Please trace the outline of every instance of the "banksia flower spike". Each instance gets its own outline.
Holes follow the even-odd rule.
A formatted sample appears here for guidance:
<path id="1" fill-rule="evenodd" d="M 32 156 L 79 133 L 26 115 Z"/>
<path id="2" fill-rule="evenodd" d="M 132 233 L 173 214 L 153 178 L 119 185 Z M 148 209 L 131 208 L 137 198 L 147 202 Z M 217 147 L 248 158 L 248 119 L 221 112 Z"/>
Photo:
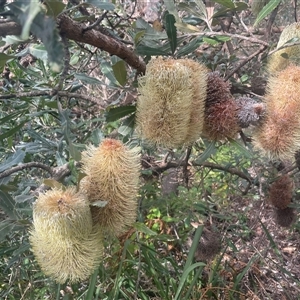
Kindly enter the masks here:
<path id="1" fill-rule="evenodd" d="M 43 272 L 54 279 L 59 283 L 64 283 L 69 279 L 71 283 L 86 279 L 92 274 L 99 264 L 102 256 L 103 241 L 100 229 L 100 226 L 93 226 L 91 214 L 88 201 L 82 194 L 76 193 L 75 189 L 68 187 L 65 191 L 56 189 L 51 190 L 39 196 L 33 207 L 33 228 L 30 233 L 30 241 L 33 253 Z"/>
<path id="2" fill-rule="evenodd" d="M 275 76 L 270 77 L 267 86 L 267 93 L 264 100 L 266 111 L 266 116 L 261 126 L 259 126 L 253 136 L 255 146 L 261 150 L 268 156 L 271 158 L 283 159 L 293 159 L 295 153 L 300 147 L 300 121 L 299 117 L 300 111 L 300 67 L 292 65 L 280 72 Z"/>
<path id="3" fill-rule="evenodd" d="M 275 213 L 275 217 L 276 223 L 280 226 L 285 227 L 289 227 L 295 222 L 296 218 L 296 216 L 295 209 L 291 208 L 292 207 L 288 207 L 284 209 L 276 209 Z"/>
<path id="4" fill-rule="evenodd" d="M 285 209 L 291 202 L 293 194 L 294 184 L 293 180 L 287 174 L 282 176 L 281 177 L 271 184 L 269 194 L 269 200 L 276 208 L 281 209 Z"/>
<path id="5" fill-rule="evenodd" d="M 295 46 L 290 46 L 279 50 L 273 53 L 270 57 L 268 61 L 267 68 L 269 74 L 272 75 L 277 72 L 284 70 L 288 65 L 293 64 L 300 64 L 300 45 L 293 45 Z M 300 22 L 294 23 L 284 28 L 281 34 L 277 45 L 277 49 L 278 49 L 288 42 L 294 38 L 300 38 Z"/>
<path id="6" fill-rule="evenodd" d="M 213 72 L 208 75 L 207 97 L 206 102 L 203 135 L 209 139 L 214 140 L 219 140 L 223 139 L 227 137 L 234 138 L 241 129 L 239 125 L 238 114 L 238 106 L 236 102 L 230 92 L 230 86 L 220 77 L 218 72 Z"/>
<path id="7" fill-rule="evenodd" d="M 98 148 L 91 146 L 82 154 L 83 171 L 87 176 L 82 179 L 80 183 L 80 188 L 87 196 L 92 205 L 91 209 L 94 221 L 100 225 L 107 232 L 114 235 L 120 235 L 136 220 L 137 202 L 137 198 L 140 168 L 140 157 L 138 149 L 130 149 L 120 141 L 112 139 L 104 139 Z M 107 205 L 99 205 L 99 202 Z"/>
<path id="8" fill-rule="evenodd" d="M 147 66 L 146 72 L 145 76 L 139 79 L 139 89 L 140 95 L 138 99 L 136 117 L 137 131 L 140 136 L 151 143 L 173 148 L 180 147 L 186 144 L 194 142 L 200 135 L 203 126 L 204 100 L 206 96 L 206 68 L 203 66 L 193 61 L 185 59 L 178 60 L 172 59 L 163 59 L 159 57 L 151 60 Z"/>

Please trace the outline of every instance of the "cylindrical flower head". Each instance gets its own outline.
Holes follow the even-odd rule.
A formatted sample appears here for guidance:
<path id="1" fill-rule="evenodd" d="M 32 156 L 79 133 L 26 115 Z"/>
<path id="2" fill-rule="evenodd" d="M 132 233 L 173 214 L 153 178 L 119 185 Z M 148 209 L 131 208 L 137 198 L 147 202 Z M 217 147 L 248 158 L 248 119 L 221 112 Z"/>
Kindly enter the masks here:
<path id="1" fill-rule="evenodd" d="M 276 209 L 275 213 L 275 217 L 276 223 L 280 226 L 285 227 L 289 227 L 295 222 L 296 218 L 296 213 L 294 208 L 288 207 L 284 209 Z"/>
<path id="2" fill-rule="evenodd" d="M 182 64 L 179 60 L 169 59 L 163 59 L 159 57 L 151 60 L 147 66 L 145 75 L 139 79 L 139 90 L 140 96 L 138 97 L 136 117 L 137 131 L 140 136 L 151 143 L 173 148 L 180 147 L 185 143 L 191 121 L 191 114 L 193 106 L 194 86 L 195 83 L 193 79 L 198 74 L 193 74 L 190 68 Z"/>
<path id="3" fill-rule="evenodd" d="M 285 175 L 281 176 L 281 177 L 271 184 L 269 194 L 269 200 L 276 208 L 281 209 L 285 209 L 291 202 L 293 194 L 294 184 L 293 180 L 291 179 L 289 175 Z"/>
<path id="4" fill-rule="evenodd" d="M 214 140 L 218 140 L 223 139 L 227 137 L 234 138 L 240 130 L 238 115 L 238 106 L 236 102 L 230 92 L 230 88 L 228 83 L 224 82 L 224 80 L 220 77 L 218 72 L 213 72 L 208 74 L 208 80 L 207 95 L 205 113 L 204 126 L 203 131 L 203 135 L 209 139 Z"/>
<path id="5" fill-rule="evenodd" d="M 299 116 L 300 112 L 300 67 L 291 65 L 284 70 L 280 72 L 275 76 L 270 77 L 267 86 L 267 93 L 264 100 L 266 107 L 266 116 L 261 126 L 259 126 L 253 136 L 254 145 L 271 158 L 286 159 L 292 159 L 295 153 L 300 147 L 300 120 Z"/>
<path id="6" fill-rule="evenodd" d="M 295 45 L 293 46 L 287 47 L 277 51 L 271 55 L 268 61 L 267 68 L 270 75 L 272 75 L 277 72 L 284 70 L 288 65 L 293 64 L 300 64 L 300 45 Z M 300 38 L 300 23 L 298 22 L 285 27 L 281 34 L 277 45 L 277 49 L 283 46 L 289 41 L 295 38 Z"/>
<path id="7" fill-rule="evenodd" d="M 202 132 L 204 124 L 205 105 L 205 101 L 207 96 L 207 78 L 208 72 L 207 68 L 203 65 L 197 62 L 190 59 L 180 59 L 179 62 L 190 69 L 192 81 L 193 81 L 193 96 L 191 110 L 190 120 L 186 137 L 184 143 L 188 145 L 196 141 L 200 136 Z"/>
<path id="8" fill-rule="evenodd" d="M 85 192 L 92 205 L 92 213 L 94 221 L 100 224 L 103 229 L 113 234 L 118 235 L 124 232 L 136 219 L 138 186 L 139 182 L 140 164 L 140 157 L 138 148 L 130 149 L 121 142 L 113 139 L 104 139 L 98 148 L 90 146 L 82 155 L 83 171 L 87 176 L 82 179 L 80 183 L 80 189 Z M 107 202 L 105 206 L 97 205 L 100 203 Z"/>
<path id="9" fill-rule="evenodd" d="M 63 283 L 69 279 L 71 283 L 83 280 L 90 276 L 99 264 L 102 256 L 103 241 L 100 226 L 96 227 L 92 225 L 92 217 L 88 201 L 82 194 L 76 193 L 74 188 L 67 188 L 66 191 L 54 189 L 40 195 L 33 207 L 33 227 L 30 233 L 30 241 L 33 252 L 37 261 L 45 275 L 50 276 L 58 282 Z"/>

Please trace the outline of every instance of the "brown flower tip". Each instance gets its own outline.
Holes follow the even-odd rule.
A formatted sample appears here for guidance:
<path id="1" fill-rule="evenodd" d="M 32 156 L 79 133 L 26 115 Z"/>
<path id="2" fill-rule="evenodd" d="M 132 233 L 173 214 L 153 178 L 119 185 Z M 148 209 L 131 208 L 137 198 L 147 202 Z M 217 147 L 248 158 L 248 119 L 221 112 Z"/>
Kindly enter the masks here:
<path id="1" fill-rule="evenodd" d="M 284 70 L 288 66 L 292 64 L 300 64 L 300 54 L 299 56 L 300 49 L 300 45 L 295 45 L 288 47 L 284 48 L 277 51 L 271 55 L 268 61 L 267 68 L 269 75 L 273 75 L 277 72 Z M 286 43 L 294 38 L 300 38 L 300 23 L 294 23 L 285 27 L 281 34 L 277 45 L 277 49 L 285 45 Z"/>
<path id="2" fill-rule="evenodd" d="M 68 279 L 71 282 L 77 282 L 88 278 L 99 264 L 102 257 L 103 240 L 100 227 L 96 227 L 92 225 L 92 218 L 87 199 L 82 194 L 76 193 L 75 189 L 68 187 L 65 191 L 55 189 L 48 191 L 44 194 L 40 195 L 33 207 L 33 227 L 30 233 L 29 240 L 34 254 L 37 261 L 45 275 L 50 276 L 59 283 L 65 283 Z"/>
<path id="3" fill-rule="evenodd" d="M 298 95 L 300 94 L 300 67 L 292 65 L 280 72 L 275 76 L 270 77 L 267 86 L 267 93 L 265 97 L 264 102 L 266 109 L 266 116 L 261 126 L 259 126 L 253 136 L 255 146 L 263 151 L 268 156 L 272 158 L 285 160 L 294 158 L 294 154 L 300 147 L 300 121 L 299 117 L 300 109 L 300 103 Z"/>
<path id="4" fill-rule="evenodd" d="M 118 235 L 129 229 L 127 227 L 132 225 L 136 221 L 137 199 L 138 188 L 139 186 L 140 162 L 139 148 L 130 149 L 120 141 L 109 139 L 104 139 L 98 148 L 94 147 L 89 147 L 82 155 L 83 171 L 87 176 L 82 179 L 80 183 L 80 188 L 87 196 L 92 205 L 92 213 L 94 221 L 100 224 L 103 229 L 111 234 Z"/>
<path id="5" fill-rule="evenodd" d="M 238 105 L 234 100 L 230 92 L 230 86 L 220 77 L 218 72 L 213 72 L 208 74 L 208 84 L 205 114 L 203 133 L 203 135 L 209 139 L 214 140 L 219 140 L 223 139 L 227 137 L 234 138 L 241 129 L 239 125 L 238 114 Z"/>
<path id="6" fill-rule="evenodd" d="M 140 136 L 149 142 L 171 148 L 179 147 L 194 142 L 199 136 L 203 127 L 204 101 L 206 97 L 206 68 L 200 64 L 191 60 L 183 59 L 178 60 L 172 59 L 164 59 L 160 57 L 151 60 L 147 66 L 146 72 L 145 76 L 139 79 L 139 88 L 140 96 L 138 97 L 136 117 L 137 131 Z"/>
<path id="7" fill-rule="evenodd" d="M 293 194 L 294 184 L 293 180 L 291 179 L 289 175 L 285 175 L 281 176 L 281 177 L 271 184 L 269 194 L 269 200 L 276 208 L 281 209 L 285 209 L 291 202 Z"/>
<path id="8" fill-rule="evenodd" d="M 238 112 L 237 113 L 240 127 L 242 128 L 246 128 L 250 126 L 251 125 L 257 126 L 262 120 L 265 114 L 265 106 L 263 103 L 259 103 L 256 101 L 250 98 L 245 97 L 241 97 L 237 99 L 236 100 L 238 108 Z"/>
<path id="9" fill-rule="evenodd" d="M 276 223 L 280 226 L 285 227 L 289 227 L 295 222 L 296 218 L 296 214 L 295 209 L 288 207 L 284 209 L 276 209 L 275 214 Z"/>

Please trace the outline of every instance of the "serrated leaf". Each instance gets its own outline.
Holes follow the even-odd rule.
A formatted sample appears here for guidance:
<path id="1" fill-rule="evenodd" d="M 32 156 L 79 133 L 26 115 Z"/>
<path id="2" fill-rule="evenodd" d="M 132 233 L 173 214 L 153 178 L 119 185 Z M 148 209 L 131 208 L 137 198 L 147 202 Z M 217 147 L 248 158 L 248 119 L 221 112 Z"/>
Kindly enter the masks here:
<path id="1" fill-rule="evenodd" d="M 0 69 L 1 73 L 3 69 L 4 68 L 6 63 L 9 59 L 14 58 L 14 56 L 8 55 L 4 53 L 0 53 Z"/>
<path id="2" fill-rule="evenodd" d="M 143 223 L 139 222 L 137 222 L 133 224 L 133 227 L 137 229 L 138 231 L 150 236 L 156 236 L 157 234 L 157 233 L 153 231 L 149 228 Z"/>
<path id="3" fill-rule="evenodd" d="M 4 162 L 0 165 L 0 172 L 2 172 L 18 164 L 23 162 L 25 156 L 25 152 L 24 151 L 19 149 L 10 157 Z"/>
<path id="4" fill-rule="evenodd" d="M 15 209 L 15 202 L 11 196 L 7 193 L 1 190 L 0 191 L 0 206 L 3 211 L 12 219 L 16 219 L 17 217 L 17 215 Z"/>
<path id="5" fill-rule="evenodd" d="M 123 86 L 124 86 L 127 81 L 127 74 L 125 62 L 122 60 L 120 60 L 112 66 L 112 70 L 113 68 L 114 75 L 118 82 Z"/>
<path id="6" fill-rule="evenodd" d="M 166 30 L 170 44 L 170 45 L 172 53 L 173 55 L 177 47 L 177 30 L 175 24 L 176 23 L 174 15 L 171 14 L 167 14 L 166 17 Z"/>
<path id="7" fill-rule="evenodd" d="M 106 206 L 108 202 L 109 201 L 105 201 L 100 200 L 90 203 L 91 206 L 101 207 L 102 208 Z"/>
<path id="8" fill-rule="evenodd" d="M 47 6 L 47 15 L 51 16 L 55 18 L 63 11 L 66 5 L 60 1 L 57 1 L 47 0 L 43 3 Z"/>
<path id="9" fill-rule="evenodd" d="M 77 79 L 89 84 L 104 84 L 101 81 L 93 77 L 87 76 L 86 74 L 82 73 L 78 73 L 74 74 L 75 75 L 73 76 Z"/>
<path id="10" fill-rule="evenodd" d="M 119 119 L 131 114 L 136 111 L 136 106 L 129 105 L 127 106 L 123 106 L 111 108 L 107 111 L 106 116 L 106 121 L 109 122 L 113 122 Z"/>
<path id="11" fill-rule="evenodd" d="M 86 0 L 86 3 L 88 3 L 100 9 L 109 11 L 113 11 L 115 9 L 115 5 L 109 2 L 97 0 Z"/>
<path id="12" fill-rule="evenodd" d="M 55 188 L 65 190 L 65 186 L 57 181 L 53 179 L 44 179 L 43 182 L 43 184 L 52 188 Z"/>
<path id="13" fill-rule="evenodd" d="M 231 9 L 235 9 L 235 7 L 234 3 L 230 0 L 214 0 L 214 2 L 218 3 L 226 7 Z"/>
<path id="14" fill-rule="evenodd" d="M 270 0 L 262 9 L 258 15 L 255 21 L 254 26 L 255 27 L 267 16 L 281 3 L 281 0 Z"/>
<path id="15" fill-rule="evenodd" d="M 142 55 L 154 56 L 157 55 L 168 55 L 168 53 L 157 48 L 154 48 L 143 45 L 138 45 L 136 49 L 137 54 Z"/>
<path id="16" fill-rule="evenodd" d="M 48 56 L 45 46 L 41 44 L 33 44 L 35 45 L 30 45 L 28 48 L 29 53 L 35 57 L 42 60 L 47 60 Z"/>
<path id="17" fill-rule="evenodd" d="M 170 15 L 171 13 L 175 18 L 176 22 L 180 21 L 180 20 L 175 4 L 174 0 L 164 0 L 164 4 L 166 8 Z"/>

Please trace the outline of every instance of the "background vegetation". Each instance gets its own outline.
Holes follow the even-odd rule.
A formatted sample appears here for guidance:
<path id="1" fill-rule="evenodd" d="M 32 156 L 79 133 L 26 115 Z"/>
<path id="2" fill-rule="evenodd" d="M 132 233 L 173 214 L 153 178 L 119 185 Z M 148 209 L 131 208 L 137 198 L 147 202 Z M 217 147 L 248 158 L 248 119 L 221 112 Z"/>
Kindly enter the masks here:
<path id="1" fill-rule="evenodd" d="M 137 96 L 137 78 L 145 72 L 145 67 L 151 56 L 186 57 L 199 61 L 231 82 L 231 91 L 234 96 L 246 95 L 259 100 L 264 94 L 267 77 L 265 66 L 268 56 L 276 45 L 280 33 L 286 25 L 298 20 L 297 1 L 278 0 L 249 2 L 225 0 L 205 1 L 144 1 L 124 0 L 104 1 L 96 0 L 42 1 L 5 1 L 1 1 L 0 42 L 1 91 L 0 102 L 0 299 L 298 299 L 300 291 L 299 274 L 299 220 L 289 229 L 277 226 L 273 208 L 267 201 L 268 186 L 277 176 L 278 162 L 270 162 L 252 149 L 251 143 L 244 144 L 241 139 L 213 143 L 202 138 L 190 148 L 173 150 L 150 147 L 138 138 L 134 131 L 134 115 Z M 97 145 L 105 137 L 117 138 L 131 146 L 141 146 L 142 165 L 138 220 L 132 229 L 116 240 L 106 240 L 104 261 L 88 281 L 72 285 L 58 285 L 42 274 L 30 250 L 28 234 L 32 218 L 32 204 L 39 192 L 59 181 L 66 185 L 77 185 L 81 151 L 89 144 Z M 282 172 L 292 172 L 296 183 L 293 207 L 297 209 L 298 172 L 294 164 L 288 164 Z M 247 137 L 251 136 L 251 128 L 244 131 Z"/>

